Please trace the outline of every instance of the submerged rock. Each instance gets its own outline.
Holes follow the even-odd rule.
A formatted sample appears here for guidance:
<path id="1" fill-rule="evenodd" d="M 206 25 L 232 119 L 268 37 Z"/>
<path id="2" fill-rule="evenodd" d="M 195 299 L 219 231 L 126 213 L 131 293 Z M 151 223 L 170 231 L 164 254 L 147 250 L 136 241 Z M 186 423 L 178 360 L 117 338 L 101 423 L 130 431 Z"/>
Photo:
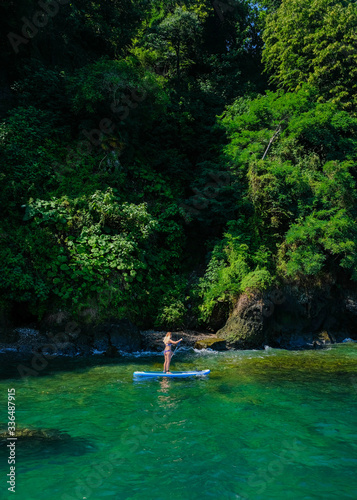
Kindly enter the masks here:
<path id="1" fill-rule="evenodd" d="M 55 429 L 46 429 L 22 428 L 17 428 L 15 433 L 18 441 L 30 440 L 35 441 L 35 440 L 56 441 L 64 441 L 72 439 L 70 435 Z M 3 427 L 0 430 L 0 442 L 6 442 L 8 437 L 9 437 L 8 430 Z"/>
<path id="2" fill-rule="evenodd" d="M 77 456 L 81 456 L 96 450 L 96 446 L 93 442 L 85 438 L 79 437 L 73 437 L 67 433 L 56 429 L 38 429 L 30 427 L 16 428 L 15 435 L 16 439 L 16 445 L 22 453 L 20 454 L 37 452 L 38 453 L 51 453 L 52 455 Z M 8 439 L 8 431 L 3 424 L 0 428 L 0 447 L 5 448 L 10 441 Z"/>

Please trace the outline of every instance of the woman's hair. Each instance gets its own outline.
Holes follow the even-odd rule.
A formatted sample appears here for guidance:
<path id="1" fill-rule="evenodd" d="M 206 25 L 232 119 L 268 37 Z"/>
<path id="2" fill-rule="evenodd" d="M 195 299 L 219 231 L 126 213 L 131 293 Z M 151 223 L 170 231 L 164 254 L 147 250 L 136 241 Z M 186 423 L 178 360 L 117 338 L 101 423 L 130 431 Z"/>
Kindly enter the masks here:
<path id="1" fill-rule="evenodd" d="M 164 343 L 166 343 L 169 339 L 170 337 L 171 339 L 171 332 L 167 332 L 167 333 L 164 339 Z"/>

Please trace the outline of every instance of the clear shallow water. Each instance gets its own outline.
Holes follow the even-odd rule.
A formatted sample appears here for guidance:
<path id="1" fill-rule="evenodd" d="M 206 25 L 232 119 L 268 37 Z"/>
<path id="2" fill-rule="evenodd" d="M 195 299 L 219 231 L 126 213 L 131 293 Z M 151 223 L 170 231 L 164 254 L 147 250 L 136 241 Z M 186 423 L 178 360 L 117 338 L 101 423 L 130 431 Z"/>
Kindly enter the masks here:
<path id="1" fill-rule="evenodd" d="M 17 427 L 49 428 L 68 433 L 70 438 L 60 441 L 17 442 L 16 495 L 8 493 L 5 475 L 9 472 L 6 449 L 0 447 L 1 473 L 0 498 L 15 498 L 19 500 L 66 500 L 81 499 L 160 500 L 232 499 L 263 500 L 308 500 L 357 499 L 357 344 L 335 345 L 327 350 L 290 352 L 274 349 L 220 353 L 208 352 L 180 352 L 173 358 L 172 370 L 211 369 L 210 377 L 200 379 L 169 379 L 133 381 L 132 373 L 137 370 L 156 370 L 162 368 L 161 357 L 126 357 L 120 360 L 105 360 L 99 356 L 88 359 L 51 360 L 39 376 L 21 380 L 16 374 L 16 364 L 3 368 L 0 391 L 3 410 L 1 421 L 5 422 L 7 389 L 12 386 L 16 389 Z"/>

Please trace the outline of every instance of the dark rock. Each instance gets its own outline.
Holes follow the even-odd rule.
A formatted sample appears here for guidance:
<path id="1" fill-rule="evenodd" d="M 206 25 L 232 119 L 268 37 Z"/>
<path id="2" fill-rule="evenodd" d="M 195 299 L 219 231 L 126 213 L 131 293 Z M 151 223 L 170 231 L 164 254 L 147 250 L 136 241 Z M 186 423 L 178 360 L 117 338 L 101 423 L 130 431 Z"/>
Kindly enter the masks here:
<path id="1" fill-rule="evenodd" d="M 97 310 L 93 307 L 85 309 L 79 317 L 74 319 L 67 310 L 54 309 L 46 313 L 38 325 L 27 324 L 15 327 L 7 321 L 7 316 L 2 308 L 0 311 L 0 348 L 5 349 L 10 348 L 22 354 L 42 353 L 48 356 L 64 355 L 68 356 L 81 355 L 89 355 L 95 350 L 106 353 L 112 357 L 119 350 L 133 352 L 141 349 L 141 336 L 138 328 L 129 321 L 125 319 L 110 318 L 98 324 Z"/>
<path id="2" fill-rule="evenodd" d="M 58 310 L 47 313 L 40 323 L 40 332 L 50 332 L 54 335 L 58 333 L 66 333 L 67 335 L 69 329 L 68 325 L 73 321 L 70 316 L 69 312 L 62 310 Z"/>
<path id="3" fill-rule="evenodd" d="M 77 337 L 72 340 L 71 341 L 71 342 L 74 347 L 77 354 L 84 355 L 88 355 L 92 353 L 93 338 L 90 331 L 85 331 L 83 327 L 83 332 L 79 333 Z"/>
<path id="4" fill-rule="evenodd" d="M 16 344 L 18 352 L 25 353 L 31 353 L 35 351 L 39 351 L 44 344 L 48 342 L 47 337 L 41 334 L 37 329 L 23 327 L 19 327 L 13 330 L 15 331 L 17 337 Z"/>
<path id="5" fill-rule="evenodd" d="M 141 339 L 139 331 L 136 326 L 126 319 L 120 320 L 113 318 L 102 323 L 96 324 L 94 322 L 96 318 L 94 309 L 87 309 L 77 322 L 65 311 L 57 311 L 47 315 L 41 323 L 41 330 L 54 337 L 60 354 L 64 354 L 73 355 L 78 353 L 88 355 L 94 350 L 102 352 L 106 352 L 110 355 L 114 355 L 114 350 L 112 348 L 129 352 L 139 350 L 141 346 Z M 66 345 L 60 345 L 62 340 Z M 62 337 L 61 341 L 58 336 Z"/>
<path id="6" fill-rule="evenodd" d="M 223 328 L 217 332 L 217 336 L 225 339 L 228 345 L 235 348 L 251 348 L 264 345 L 264 334 L 263 325 L 264 321 L 263 310 L 263 301 L 258 297 L 243 294 L 238 301 L 232 314 Z"/>
<path id="7" fill-rule="evenodd" d="M 226 319 L 229 313 L 229 304 L 225 302 L 217 302 L 214 306 L 212 312 L 210 316 L 209 324 L 210 328 L 214 331 L 218 330 L 224 326 L 226 322 Z"/>
<path id="8" fill-rule="evenodd" d="M 112 346 L 109 346 L 105 352 L 105 356 L 110 358 L 115 357 L 118 355 L 118 349 L 116 347 Z"/>
<path id="9" fill-rule="evenodd" d="M 137 351 L 141 349 L 141 336 L 137 327 L 128 320 L 123 319 L 105 323 L 97 326 L 94 331 L 94 338 L 109 338 L 109 345 L 114 347 L 118 350 L 129 352 Z"/>
<path id="10" fill-rule="evenodd" d="M 100 330 L 94 332 L 93 347 L 96 351 L 102 352 L 106 352 L 110 347 L 110 342 L 108 333 Z"/>
<path id="11" fill-rule="evenodd" d="M 165 331 L 160 331 L 148 330 L 141 332 L 142 340 L 142 349 L 146 351 L 159 352 L 163 352 L 164 346 L 163 340 L 167 332 Z M 174 340 L 179 337 L 174 334 Z"/>
<path id="12" fill-rule="evenodd" d="M 355 338 L 357 333 L 357 296 L 350 291 L 348 292 L 326 285 L 325 287 L 313 288 L 306 290 L 296 287 L 286 286 L 281 290 L 277 290 L 264 294 L 243 294 L 239 299 L 233 312 L 224 327 L 218 331 L 216 335 L 226 339 L 228 347 L 243 348 L 261 348 L 266 345 L 291 349 L 300 348 L 314 348 L 341 341 L 347 337 Z"/>
<path id="13" fill-rule="evenodd" d="M 6 310 L 4 306 L 0 306 L 0 343 L 13 343 L 17 341 L 17 334 L 14 329 L 11 321 L 10 320 L 8 311 Z"/>

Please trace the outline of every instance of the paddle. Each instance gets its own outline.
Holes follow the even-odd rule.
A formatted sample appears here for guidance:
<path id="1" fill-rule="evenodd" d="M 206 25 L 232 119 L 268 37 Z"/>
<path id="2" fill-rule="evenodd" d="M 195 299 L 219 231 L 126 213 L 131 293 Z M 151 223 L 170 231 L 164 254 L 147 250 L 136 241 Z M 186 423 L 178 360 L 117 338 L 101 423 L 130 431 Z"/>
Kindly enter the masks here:
<path id="1" fill-rule="evenodd" d="M 178 344 L 176 346 L 172 354 L 171 358 L 171 360 L 176 351 L 178 346 L 181 341 L 181 339 Z"/>

